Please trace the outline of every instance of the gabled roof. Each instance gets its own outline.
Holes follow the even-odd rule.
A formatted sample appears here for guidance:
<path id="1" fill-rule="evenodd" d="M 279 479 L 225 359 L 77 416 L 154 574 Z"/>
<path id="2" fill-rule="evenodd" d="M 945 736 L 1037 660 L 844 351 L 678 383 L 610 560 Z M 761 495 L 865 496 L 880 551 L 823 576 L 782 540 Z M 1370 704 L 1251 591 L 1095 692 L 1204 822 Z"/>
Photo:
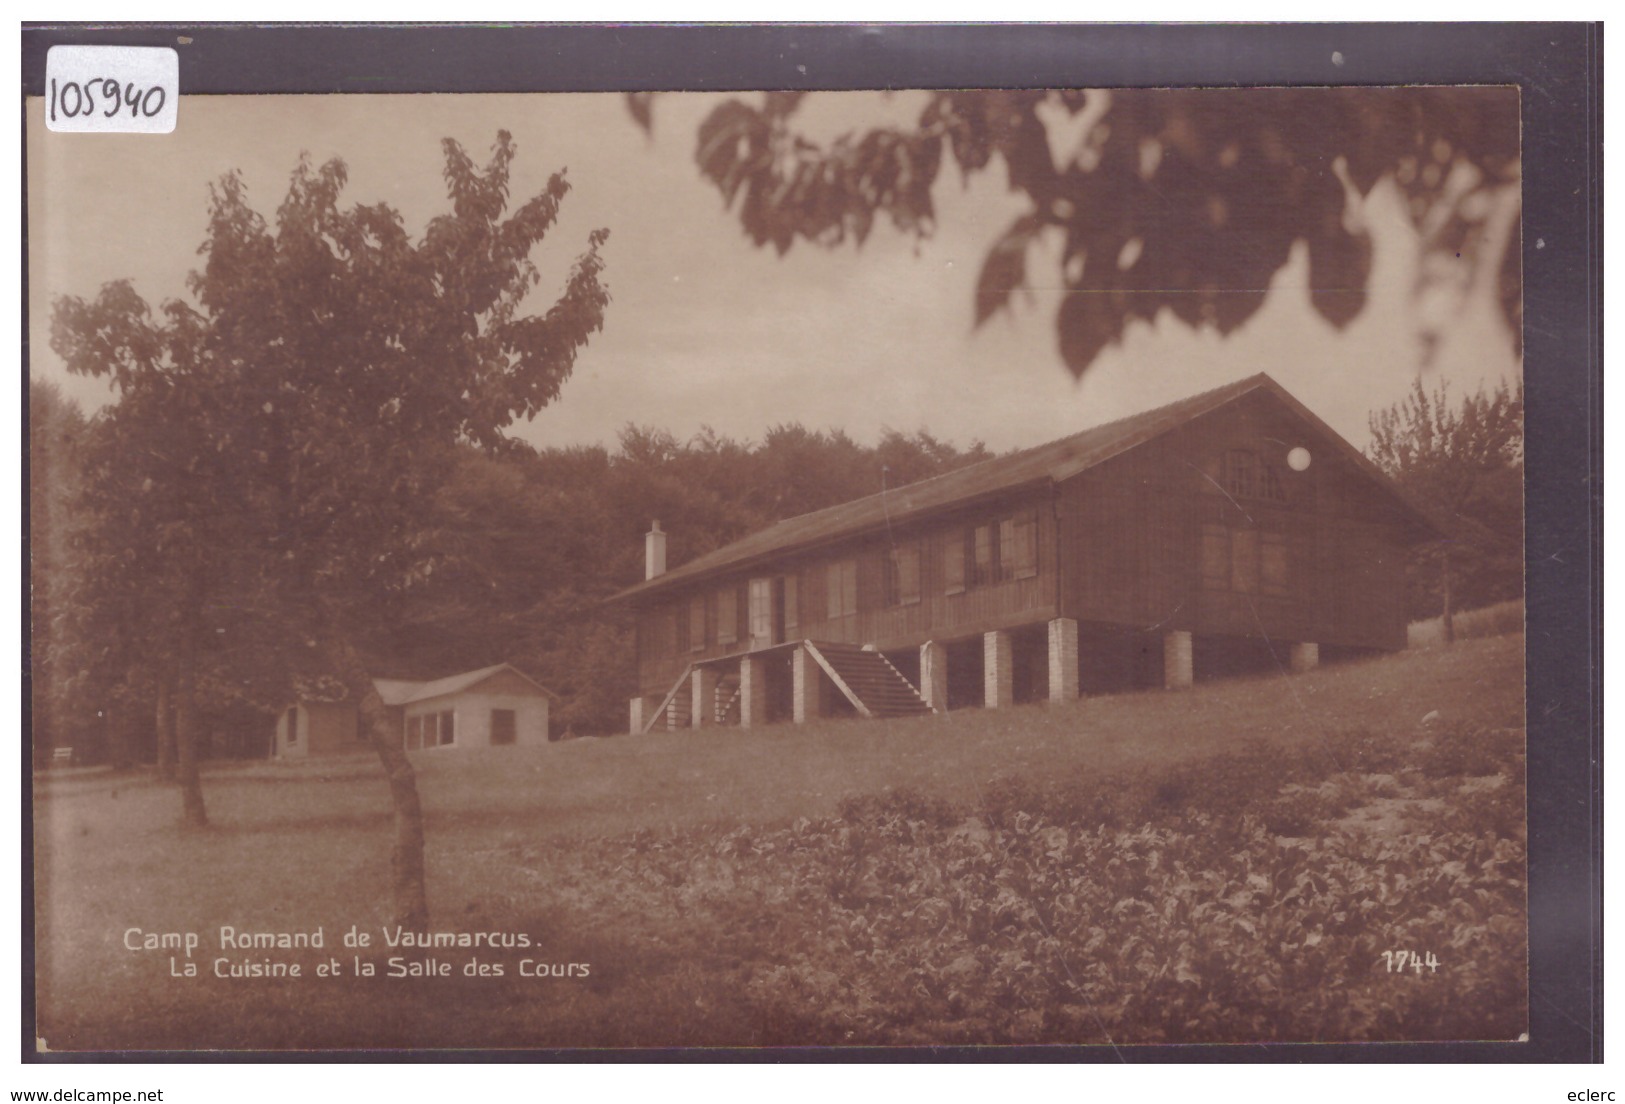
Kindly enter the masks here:
<path id="1" fill-rule="evenodd" d="M 533 686 L 543 695 L 553 697 L 550 692 L 510 664 L 504 663 L 425 682 L 384 679 L 374 679 L 374 686 L 386 706 L 401 706 L 466 690 L 503 671 L 511 672 Z"/>
<path id="2" fill-rule="evenodd" d="M 794 550 L 809 548 L 958 506 L 1005 490 L 1065 480 L 1257 390 L 1268 391 L 1337 447 L 1342 455 L 1394 497 L 1419 528 L 1435 534 L 1439 527 L 1372 462 L 1265 373 L 1260 374 L 1054 441 L 975 464 L 909 485 L 782 521 L 616 594 L 611 601 L 635 598 Z"/>

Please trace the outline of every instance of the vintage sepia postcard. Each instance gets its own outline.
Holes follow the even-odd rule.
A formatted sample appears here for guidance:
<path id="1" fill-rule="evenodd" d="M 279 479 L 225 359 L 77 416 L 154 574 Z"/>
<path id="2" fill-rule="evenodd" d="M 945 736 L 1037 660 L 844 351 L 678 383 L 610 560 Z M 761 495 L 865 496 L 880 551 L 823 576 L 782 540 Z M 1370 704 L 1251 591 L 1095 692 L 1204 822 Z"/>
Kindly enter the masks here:
<path id="1" fill-rule="evenodd" d="M 1078 83 L 1029 88 L 183 95 L 170 134 L 53 130 L 67 87 L 27 102 L 33 1023 L 39 1053 L 1353 1043 L 1528 1043 L 1531 1022 L 1525 615 L 1524 154 L 1517 84 L 1133 88 Z"/>

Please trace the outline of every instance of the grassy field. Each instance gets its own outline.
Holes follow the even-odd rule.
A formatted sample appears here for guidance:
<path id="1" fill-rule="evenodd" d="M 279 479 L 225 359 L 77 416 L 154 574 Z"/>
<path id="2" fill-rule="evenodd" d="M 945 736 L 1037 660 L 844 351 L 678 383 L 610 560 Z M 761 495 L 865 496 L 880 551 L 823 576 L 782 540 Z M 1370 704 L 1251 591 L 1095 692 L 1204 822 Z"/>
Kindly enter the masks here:
<path id="1" fill-rule="evenodd" d="M 372 757 L 215 766 L 204 775 L 213 827 L 197 833 L 178 828 L 179 795 L 142 773 L 50 772 L 35 781 L 38 1032 L 51 1049 L 501 1047 L 1045 1041 L 1093 1043 L 1179 1039 L 1508 1037 L 1521 1013 L 1522 637 L 1514 634 L 1285 677 L 916 720 L 716 730 L 415 756 L 428 820 L 430 888 L 435 931 L 524 934 L 530 949 L 422 951 L 386 948 L 389 799 Z M 221 926 L 264 932 L 324 931 L 324 950 L 219 951 Z M 198 977 L 172 977 L 170 952 L 126 949 L 130 930 L 199 933 Z M 1383 977 L 1379 946 L 1455 958 L 1441 979 Z M 214 959 L 300 962 L 301 978 L 213 978 Z M 1235 978 L 1272 969 L 1268 987 L 1346 994 L 1331 1005 L 1234 988 Z M 457 976 L 388 978 L 388 958 L 444 961 Z M 588 976 L 517 977 L 520 962 L 589 965 Z M 1326 984 L 1340 956 L 1362 960 L 1339 987 Z M 503 977 L 461 977 L 474 960 L 504 967 Z M 1500 1003 L 1507 1014 L 1481 1022 L 1450 1020 Z M 372 948 L 343 947 L 350 927 L 372 934 Z M 343 976 L 312 976 L 331 957 Z M 372 963 L 378 976 L 354 977 L 357 960 Z M 1405 933 L 1438 946 L 1393 944 Z"/>

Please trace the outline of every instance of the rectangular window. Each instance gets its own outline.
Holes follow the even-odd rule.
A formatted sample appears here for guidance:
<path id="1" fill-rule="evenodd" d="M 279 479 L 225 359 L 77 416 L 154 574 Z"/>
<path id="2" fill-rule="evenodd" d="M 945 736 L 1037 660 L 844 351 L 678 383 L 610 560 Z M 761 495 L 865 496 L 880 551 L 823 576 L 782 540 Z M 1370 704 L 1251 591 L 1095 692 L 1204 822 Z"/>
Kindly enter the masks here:
<path id="1" fill-rule="evenodd" d="M 730 584 L 717 595 L 717 639 L 719 644 L 725 645 L 735 643 L 738 638 L 738 591 L 736 586 Z"/>
<path id="2" fill-rule="evenodd" d="M 750 579 L 748 602 L 749 632 L 752 644 L 760 646 L 771 643 L 773 619 L 773 580 L 766 578 Z"/>
<path id="3" fill-rule="evenodd" d="M 1238 593 L 1251 594 L 1258 592 L 1259 574 L 1258 533 L 1255 529 L 1237 528 L 1232 530 L 1232 566 L 1231 589 Z"/>
<path id="4" fill-rule="evenodd" d="M 688 645 L 691 652 L 704 650 L 707 641 L 706 610 L 707 603 L 704 595 L 697 595 L 691 599 L 688 609 Z"/>
<path id="5" fill-rule="evenodd" d="M 492 709 L 490 720 L 490 741 L 492 745 L 511 745 L 516 743 L 516 711 L 509 709 Z"/>
<path id="6" fill-rule="evenodd" d="M 949 595 L 962 594 L 966 589 L 965 566 L 965 538 L 963 533 L 956 531 L 946 535 L 944 545 L 944 592 Z"/>
<path id="7" fill-rule="evenodd" d="M 455 712 L 448 710 L 438 714 L 439 729 L 438 738 L 439 745 L 446 746 L 455 743 Z"/>
<path id="8" fill-rule="evenodd" d="M 298 729 L 298 707 L 289 707 L 286 718 L 287 724 L 287 743 L 291 745 L 298 743 L 299 736 Z"/>
<path id="9" fill-rule="evenodd" d="M 885 562 L 886 570 L 886 603 L 888 607 L 916 604 L 920 601 L 920 550 L 918 544 L 907 544 L 889 551 Z"/>
<path id="10" fill-rule="evenodd" d="M 829 564 L 827 576 L 827 615 L 830 620 L 855 614 L 857 610 L 857 564 L 855 560 L 848 559 Z"/>
<path id="11" fill-rule="evenodd" d="M 1038 574 L 1037 515 L 1031 511 L 1012 518 L 1012 539 L 1008 547 L 1008 574 L 1015 579 L 1033 578 Z"/>
<path id="12" fill-rule="evenodd" d="M 1202 526 L 1201 535 L 1201 572 L 1204 589 L 1229 590 L 1231 573 L 1230 564 L 1230 537 L 1228 528 L 1222 525 L 1209 523 Z"/>
<path id="13" fill-rule="evenodd" d="M 792 574 L 784 577 L 783 582 L 784 625 L 786 638 L 793 638 L 799 625 L 799 594 L 798 575 Z"/>
<path id="14" fill-rule="evenodd" d="M 995 581 L 995 572 L 997 561 L 997 551 L 996 547 L 997 529 L 990 525 L 976 526 L 972 532 L 971 541 L 971 563 L 972 567 L 970 582 L 971 586 L 985 586 Z"/>
<path id="15" fill-rule="evenodd" d="M 1264 595 L 1275 597 L 1287 597 L 1289 593 L 1288 562 L 1285 537 L 1280 533 L 1266 531 L 1261 534 L 1260 555 L 1261 590 Z"/>

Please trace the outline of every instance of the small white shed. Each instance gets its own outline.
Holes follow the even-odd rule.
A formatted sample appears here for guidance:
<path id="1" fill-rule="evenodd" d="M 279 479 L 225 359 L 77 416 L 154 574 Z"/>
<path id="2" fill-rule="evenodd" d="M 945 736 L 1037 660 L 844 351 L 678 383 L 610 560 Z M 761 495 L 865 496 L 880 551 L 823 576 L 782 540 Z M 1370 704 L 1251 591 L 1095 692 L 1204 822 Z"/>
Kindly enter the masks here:
<path id="1" fill-rule="evenodd" d="M 372 680 L 407 750 L 544 744 L 548 742 L 550 692 L 507 663 L 424 682 L 383 679 Z M 298 758 L 328 752 L 363 750 L 368 746 L 358 733 L 355 708 L 351 703 L 302 701 L 286 710 L 277 723 L 273 753 L 279 758 Z"/>
<path id="2" fill-rule="evenodd" d="M 549 737 L 549 691 L 507 663 L 426 682 L 374 681 L 386 705 L 400 710 L 403 745 L 409 751 L 433 749 L 545 744 Z"/>

